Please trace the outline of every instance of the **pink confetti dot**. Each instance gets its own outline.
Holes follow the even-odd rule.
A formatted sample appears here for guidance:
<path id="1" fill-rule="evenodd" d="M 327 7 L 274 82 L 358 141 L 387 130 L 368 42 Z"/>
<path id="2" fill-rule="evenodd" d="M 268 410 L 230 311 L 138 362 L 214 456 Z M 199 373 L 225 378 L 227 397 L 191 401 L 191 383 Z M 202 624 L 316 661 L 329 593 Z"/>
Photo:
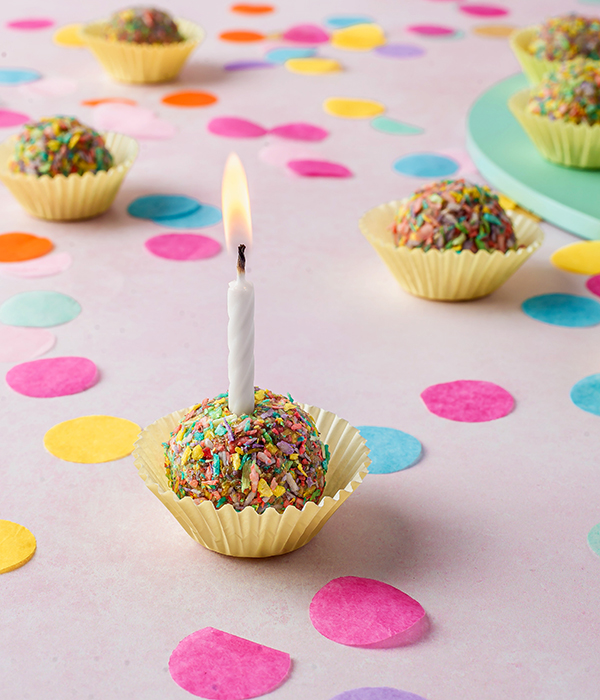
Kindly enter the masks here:
<path id="1" fill-rule="evenodd" d="M 0 127 L 12 127 L 20 125 L 26 123 L 32 119 L 26 114 L 9 110 L 0 109 Z"/>
<path id="2" fill-rule="evenodd" d="M 283 35 L 283 39 L 296 43 L 311 44 L 317 44 L 329 41 L 329 35 L 319 26 L 311 24 L 302 24 L 289 28 Z"/>
<path id="3" fill-rule="evenodd" d="M 234 138 L 256 138 L 264 136 L 268 131 L 258 124 L 241 118 L 233 117 L 219 117 L 210 121 L 207 126 L 208 131 L 216 135 Z"/>
<path id="4" fill-rule="evenodd" d="M 197 260 L 210 258 L 218 254 L 221 250 L 221 244 L 212 238 L 198 234 L 184 233 L 169 233 L 156 236 L 149 239 L 145 242 L 145 246 L 148 251 L 154 255 L 165 259 L 182 261 L 191 260 Z"/>
<path id="5" fill-rule="evenodd" d="M 586 285 L 589 291 L 598 296 L 600 296 L 600 275 L 596 275 L 587 280 Z"/>
<path id="6" fill-rule="evenodd" d="M 58 357 L 31 361 L 15 366 L 6 374 L 6 380 L 9 386 L 15 391 L 26 396 L 38 398 L 45 398 L 65 396 L 82 392 L 94 386 L 98 380 L 98 371 L 96 366 L 91 360 L 81 357 Z"/>
<path id="7" fill-rule="evenodd" d="M 6 26 L 11 29 L 28 31 L 31 30 L 36 30 L 48 28 L 54 26 L 55 21 L 47 18 L 28 18 L 26 19 L 20 19 L 7 22 Z"/>
<path id="8" fill-rule="evenodd" d="M 303 177 L 322 177 L 345 178 L 352 177 L 353 173 L 346 167 L 340 164 L 328 161 L 320 160 L 292 160 L 287 163 L 288 168 L 297 174 Z"/>
<path id="9" fill-rule="evenodd" d="M 498 419 L 507 415 L 514 409 L 514 399 L 506 390 L 493 383 L 484 381 L 460 380 L 452 382 L 433 385 L 422 392 L 421 397 L 429 411 L 440 417 L 461 422 L 483 422 Z"/>
<path id="10" fill-rule="evenodd" d="M 424 36 L 429 36 L 433 37 L 440 36 L 449 36 L 455 34 L 455 29 L 448 27 L 439 25 L 427 24 L 421 25 L 412 25 L 407 27 L 407 31 Z"/>
<path id="11" fill-rule="evenodd" d="M 329 135 L 328 131 L 320 127 L 307 123 L 299 122 L 280 125 L 269 130 L 270 134 L 283 138 L 293 140 L 314 142 L 323 140 Z"/>
<path id="12" fill-rule="evenodd" d="M 466 14 L 479 17 L 497 17 L 504 16 L 509 14 L 509 10 L 499 6 L 482 4 L 467 4 L 458 6 L 460 11 Z"/>
<path id="13" fill-rule="evenodd" d="M 56 338 L 51 332 L 45 329 L 15 327 L 0 325 L 0 362 L 23 362 L 39 356 L 50 350 L 54 346 Z"/>

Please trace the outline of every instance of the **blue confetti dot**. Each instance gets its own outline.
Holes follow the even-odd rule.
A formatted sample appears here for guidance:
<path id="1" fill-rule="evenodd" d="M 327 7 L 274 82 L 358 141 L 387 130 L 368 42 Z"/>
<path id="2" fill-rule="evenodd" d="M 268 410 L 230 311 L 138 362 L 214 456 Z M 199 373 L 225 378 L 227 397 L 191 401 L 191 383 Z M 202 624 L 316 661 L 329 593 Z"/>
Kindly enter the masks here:
<path id="1" fill-rule="evenodd" d="M 372 462 L 369 468 L 369 473 L 378 474 L 387 474 L 403 470 L 415 464 L 420 458 L 422 454 L 422 446 L 419 440 L 408 434 L 396 429 L 372 426 L 359 426 L 358 430 L 366 440 Z"/>
<path id="2" fill-rule="evenodd" d="M 598 524 L 592 528 L 588 534 L 587 538 L 588 544 L 594 554 L 600 556 L 600 524 Z"/>
<path id="3" fill-rule="evenodd" d="M 30 83 L 38 80 L 42 77 L 39 72 L 31 69 L 17 68 L 2 68 L 0 71 L 0 85 L 16 85 Z"/>
<path id="4" fill-rule="evenodd" d="M 458 171 L 459 165 L 454 159 L 444 156 L 432 153 L 414 153 L 403 157 L 394 162 L 392 167 L 397 172 L 404 175 L 428 178 L 436 178 L 449 176 Z"/>
<path id="5" fill-rule="evenodd" d="M 585 411 L 596 415 L 600 415 L 600 374 L 595 374 L 584 378 L 575 384 L 572 388 L 570 394 L 571 399 L 577 407 Z"/>
<path id="6" fill-rule="evenodd" d="M 163 219 L 153 218 L 154 222 L 177 229 L 190 229 L 201 228 L 217 224 L 222 220 L 221 209 L 210 205 L 201 204 L 198 209 L 190 214 L 184 216 L 173 218 Z"/>
<path id="7" fill-rule="evenodd" d="M 546 294 L 527 299 L 522 304 L 522 308 L 525 313 L 536 320 L 549 324 L 566 327 L 587 327 L 596 325 L 600 323 L 600 305 L 597 301 L 584 297 L 567 294 Z"/>
<path id="8" fill-rule="evenodd" d="M 375 21 L 370 17 L 362 15 L 336 15 L 325 19 L 325 25 L 329 28 L 335 30 L 357 25 L 360 24 L 369 24 Z"/>
<path id="9" fill-rule="evenodd" d="M 312 48 L 277 48 L 269 51 L 265 54 L 265 58 L 268 62 L 276 64 L 283 64 L 288 60 L 298 58 L 306 58 L 314 56 L 316 53 L 316 49 Z"/>
<path id="10" fill-rule="evenodd" d="M 200 208 L 200 203 L 193 198 L 181 195 L 166 195 L 158 194 L 156 195 L 149 195 L 140 197 L 130 203 L 127 210 L 130 215 L 137 218 L 158 220 L 175 218 L 192 214 Z"/>

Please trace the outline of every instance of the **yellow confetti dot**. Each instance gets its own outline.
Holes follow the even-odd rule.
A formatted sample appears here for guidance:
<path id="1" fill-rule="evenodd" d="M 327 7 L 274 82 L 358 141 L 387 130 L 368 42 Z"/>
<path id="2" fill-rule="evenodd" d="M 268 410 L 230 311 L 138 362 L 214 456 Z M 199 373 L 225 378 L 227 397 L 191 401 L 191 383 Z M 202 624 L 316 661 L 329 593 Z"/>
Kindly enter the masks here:
<path id="1" fill-rule="evenodd" d="M 44 439 L 44 447 L 53 455 L 66 461 L 91 464 L 116 460 L 128 455 L 133 451 L 134 443 L 141 430 L 139 426 L 131 421 L 111 416 L 101 415 L 92 415 L 69 420 L 58 424 L 46 432 Z"/>
<path id="2" fill-rule="evenodd" d="M 555 251 L 551 257 L 551 262 L 557 267 L 566 271 L 580 274 L 591 275 L 600 274 L 600 241 L 586 241 L 568 245 Z"/>
<path id="3" fill-rule="evenodd" d="M 36 550 L 36 541 L 34 536 L 28 529 L 23 526 L 13 522 L 5 520 L 0 520 L 0 574 L 6 573 L 22 566 L 28 562 L 32 557 Z"/>
<path id="4" fill-rule="evenodd" d="M 376 24 L 359 24 L 334 31 L 331 36 L 331 44 L 336 48 L 355 51 L 368 51 L 373 49 L 386 43 L 385 35 L 382 28 Z"/>
<path id="5" fill-rule="evenodd" d="M 341 71 L 342 67 L 340 63 L 333 59 L 314 57 L 308 57 L 306 58 L 298 58 L 290 59 L 285 62 L 285 67 L 292 72 L 304 74 L 321 74 Z"/>
<path id="6" fill-rule="evenodd" d="M 385 111 L 385 106 L 378 102 L 370 100 L 349 98 L 333 97 L 326 100 L 323 105 L 325 112 L 334 116 L 352 119 L 367 119 L 379 115 Z"/>
<path id="7" fill-rule="evenodd" d="M 58 45 L 68 47 L 84 47 L 86 44 L 81 38 L 80 34 L 81 24 L 70 24 L 60 28 L 53 34 L 53 41 Z"/>
<path id="8" fill-rule="evenodd" d="M 506 38 L 510 36 L 517 27 L 513 25 L 479 25 L 472 28 L 474 34 L 481 36 L 492 38 Z"/>

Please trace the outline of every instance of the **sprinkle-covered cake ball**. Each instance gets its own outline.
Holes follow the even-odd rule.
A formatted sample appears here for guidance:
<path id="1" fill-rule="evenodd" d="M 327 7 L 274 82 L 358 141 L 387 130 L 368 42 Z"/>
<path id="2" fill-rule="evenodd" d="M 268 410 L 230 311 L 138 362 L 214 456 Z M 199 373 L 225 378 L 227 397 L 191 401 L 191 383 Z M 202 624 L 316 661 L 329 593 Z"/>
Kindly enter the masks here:
<path id="1" fill-rule="evenodd" d="M 57 116 L 43 119 L 38 122 L 25 125 L 16 140 L 13 158 L 9 162 L 10 171 L 40 176 L 45 175 L 49 176 L 91 173 L 109 170 L 113 165 L 113 159 L 105 144 L 103 137 L 93 129 L 84 125 L 75 118 L 66 116 Z"/>
<path id="2" fill-rule="evenodd" d="M 532 113 L 547 117 L 552 120 L 561 120 L 575 124 L 586 123 L 591 125 L 600 123 L 600 65 L 582 59 L 578 59 L 570 62 L 559 64 L 555 69 L 545 75 L 544 79 L 531 91 L 527 109 Z"/>
<path id="3" fill-rule="evenodd" d="M 113 41 L 121 41 L 142 44 L 169 44 L 184 41 L 176 24 L 168 13 L 154 8 L 134 7 L 116 12 L 111 18 L 106 29 L 106 38 Z"/>
<path id="4" fill-rule="evenodd" d="M 499 204 L 498 197 L 486 187 L 472 184 L 460 179 L 435 182 L 417 191 L 400 205 L 392 229 L 396 245 L 411 248 L 420 248 L 425 252 L 432 248 L 440 250 L 469 250 L 475 252 L 481 250 L 506 252 L 518 248 L 512 224 L 508 216 Z"/>
<path id="5" fill-rule="evenodd" d="M 573 13 L 568 15 L 550 18 L 540 27 L 538 36 L 534 38 L 529 47 L 529 51 L 539 59 L 553 61 L 561 61 L 570 60 L 580 56 L 595 60 L 600 60 L 600 19 L 594 18 L 587 18 Z"/>
<path id="6" fill-rule="evenodd" d="M 191 496 L 197 504 L 209 500 L 218 508 L 230 503 L 237 512 L 248 506 L 261 513 L 269 507 L 281 512 L 290 504 L 300 509 L 309 501 L 318 502 L 322 496 L 329 459 L 329 449 L 321 440 L 312 417 L 287 397 L 264 390 L 255 389 L 255 411 L 250 415 L 237 416 L 229 411 L 227 394 L 222 394 L 211 400 L 206 399 L 189 411 L 165 445 L 165 466 L 169 484 L 178 497 Z"/>

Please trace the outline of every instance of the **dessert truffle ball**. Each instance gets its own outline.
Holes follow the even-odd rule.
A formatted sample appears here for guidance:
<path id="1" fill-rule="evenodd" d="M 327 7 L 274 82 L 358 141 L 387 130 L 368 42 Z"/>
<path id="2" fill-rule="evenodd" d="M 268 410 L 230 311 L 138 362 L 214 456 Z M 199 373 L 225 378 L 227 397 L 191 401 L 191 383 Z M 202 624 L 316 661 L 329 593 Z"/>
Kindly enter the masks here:
<path id="1" fill-rule="evenodd" d="M 600 19 L 594 18 L 587 18 L 573 13 L 568 15 L 550 18 L 540 27 L 538 36 L 534 38 L 529 47 L 529 51 L 539 59 L 553 61 L 561 61 L 570 60 L 580 56 L 595 60 L 600 60 Z"/>
<path id="2" fill-rule="evenodd" d="M 49 176 L 92 173 L 109 170 L 113 165 L 113 159 L 101 135 L 91 128 L 84 125 L 75 118 L 66 116 L 57 116 L 43 119 L 38 122 L 25 125 L 16 140 L 13 158 L 9 162 L 10 171 L 40 176 L 45 175 Z"/>
<path id="3" fill-rule="evenodd" d="M 460 251 L 465 250 L 476 252 L 480 250 L 504 252 L 518 248 L 512 224 L 508 216 L 499 204 L 498 197 L 486 187 L 459 180 L 440 180 L 418 190 L 400 205 L 392 229 L 396 245 L 411 248 L 419 248 L 426 252 L 431 249 Z"/>
<path id="4" fill-rule="evenodd" d="M 158 9 L 142 7 L 133 7 L 116 12 L 111 18 L 106 29 L 106 38 L 113 41 L 121 41 L 140 44 L 169 44 L 183 41 L 183 38 L 179 32 L 178 27 L 169 14 Z"/>
<path id="5" fill-rule="evenodd" d="M 531 113 L 547 117 L 552 120 L 561 120 L 575 124 L 586 123 L 592 125 L 600 123 L 600 65 L 583 59 L 578 59 L 565 63 L 560 64 L 553 70 L 546 74 L 542 81 L 531 91 L 528 105 L 528 109 Z"/>
<path id="6" fill-rule="evenodd" d="M 318 502 L 322 496 L 329 459 L 329 449 L 321 440 L 312 417 L 289 398 L 265 390 L 255 389 L 255 411 L 250 415 L 237 416 L 229 411 L 227 393 L 205 401 L 191 409 L 165 444 L 165 467 L 170 487 L 180 498 L 191 496 L 195 503 L 210 501 L 218 508 L 230 503 L 237 512 L 248 506 L 261 513 L 270 507 L 282 512 L 289 504 L 301 509 L 307 501 Z"/>

